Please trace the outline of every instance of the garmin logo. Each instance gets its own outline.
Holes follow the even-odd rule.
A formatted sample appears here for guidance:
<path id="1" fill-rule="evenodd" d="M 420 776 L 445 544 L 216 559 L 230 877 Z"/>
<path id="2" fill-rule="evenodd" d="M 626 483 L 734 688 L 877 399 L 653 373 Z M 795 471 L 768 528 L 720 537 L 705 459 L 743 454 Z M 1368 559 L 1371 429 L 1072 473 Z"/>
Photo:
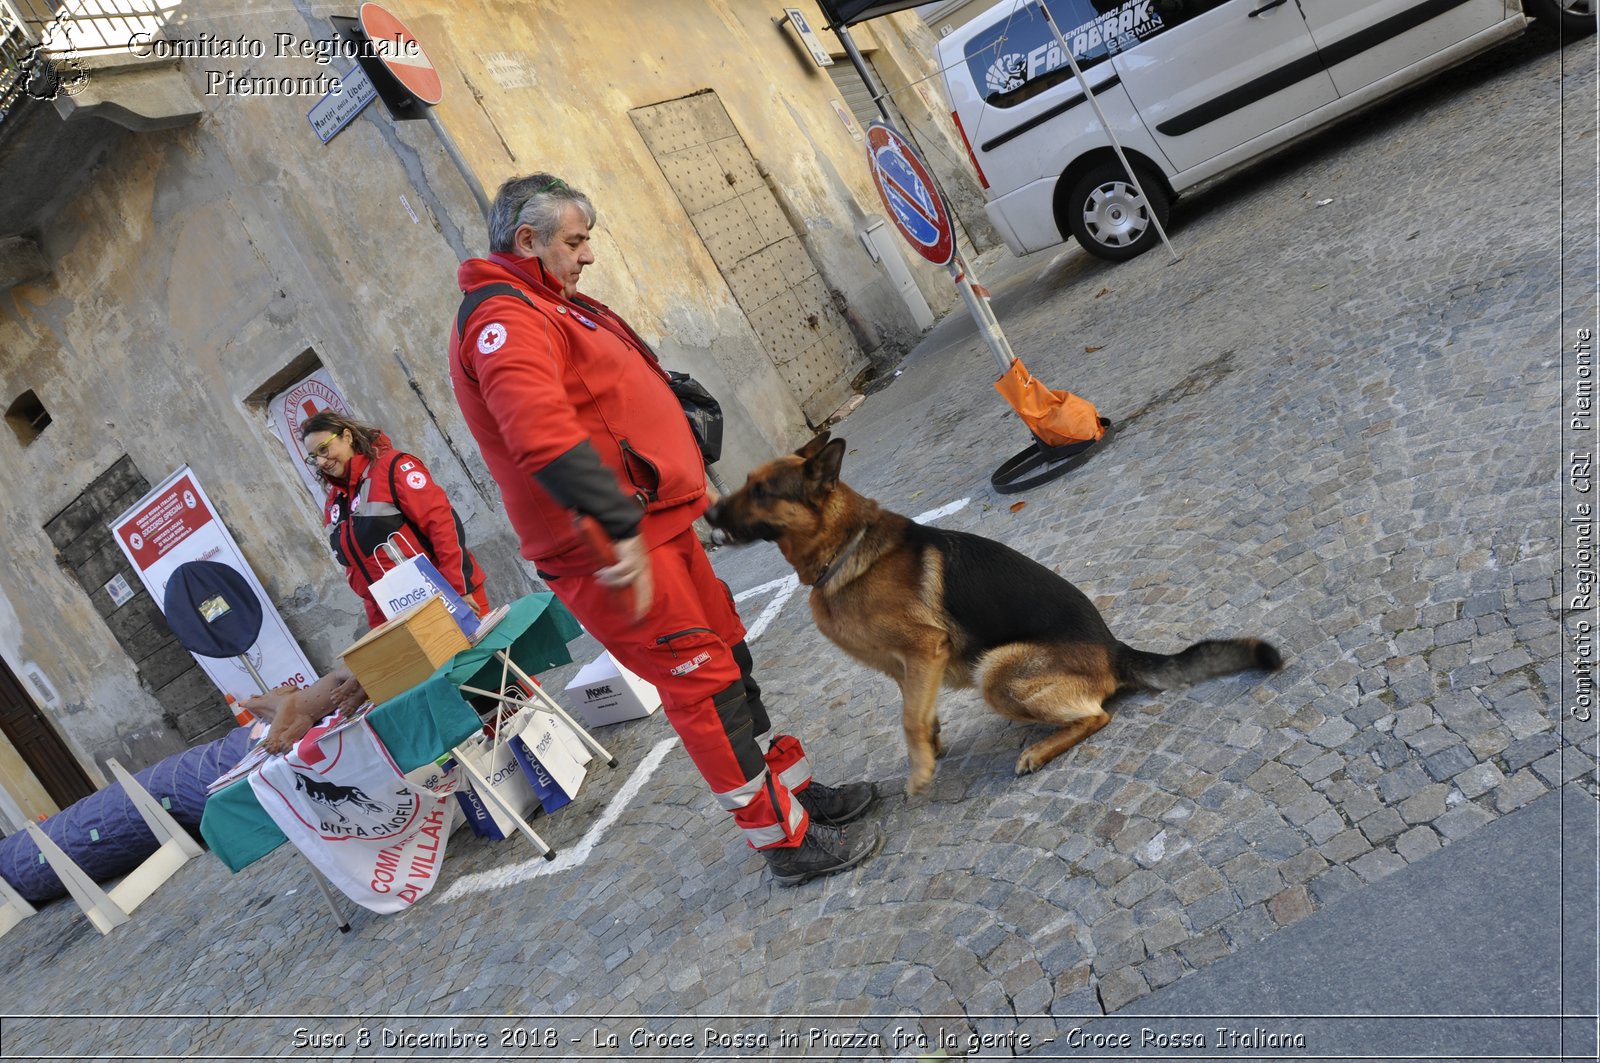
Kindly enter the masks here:
<path id="1" fill-rule="evenodd" d="M 585 699 L 591 701 L 599 698 L 613 696 L 613 691 L 610 685 L 585 688 Z"/>

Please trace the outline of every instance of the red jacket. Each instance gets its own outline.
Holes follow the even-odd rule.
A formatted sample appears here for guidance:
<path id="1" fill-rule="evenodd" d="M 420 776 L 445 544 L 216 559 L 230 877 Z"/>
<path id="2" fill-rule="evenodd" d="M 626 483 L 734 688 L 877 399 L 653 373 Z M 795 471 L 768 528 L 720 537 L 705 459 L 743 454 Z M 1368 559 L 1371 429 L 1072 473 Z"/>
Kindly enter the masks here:
<path id="1" fill-rule="evenodd" d="M 465 547 L 462 527 L 443 489 L 417 457 L 392 449 L 387 436 L 379 434 L 373 459 L 354 453 L 343 479 L 331 482 L 323 513 L 335 557 L 345 568 L 349 585 L 362 598 L 370 626 L 376 627 L 386 619 L 370 592 L 370 585 L 394 564 L 385 553 L 376 553 L 390 537 L 405 557 L 425 554 L 456 591 L 465 598 L 481 597 L 483 577 L 472 554 Z"/>
<path id="2" fill-rule="evenodd" d="M 559 503 L 533 478 L 552 462 L 587 441 L 615 479 L 616 490 L 644 510 L 639 531 L 651 549 L 680 533 L 706 508 L 704 464 L 687 421 L 654 354 L 618 316 L 588 297 L 567 300 L 536 259 L 497 253 L 461 264 L 457 280 L 464 293 L 491 283 L 511 284 L 529 297 L 529 303 L 511 294 L 490 298 L 471 312 L 460 331 L 452 329 L 449 352 L 452 382 L 463 414 L 501 491 L 509 519 L 520 538 L 522 555 L 552 575 L 588 574 L 596 567 L 574 529 L 573 512 Z"/>

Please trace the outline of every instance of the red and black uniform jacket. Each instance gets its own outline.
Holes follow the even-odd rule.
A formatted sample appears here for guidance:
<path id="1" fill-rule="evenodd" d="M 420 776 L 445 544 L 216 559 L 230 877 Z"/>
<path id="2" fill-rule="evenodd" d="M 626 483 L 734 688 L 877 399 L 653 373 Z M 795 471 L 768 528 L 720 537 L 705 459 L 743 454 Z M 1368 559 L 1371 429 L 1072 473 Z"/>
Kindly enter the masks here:
<path id="1" fill-rule="evenodd" d="M 650 549 L 683 532 L 706 507 L 704 466 L 698 447 L 666 374 L 647 345 L 609 308 L 584 296 L 568 300 L 538 260 L 494 252 L 488 259 L 469 259 L 458 269 L 459 286 L 468 296 L 449 343 L 451 377 L 462 412 L 498 485 L 523 555 L 550 576 L 592 574 L 596 565 L 574 528 L 573 511 L 594 517 L 613 540 L 641 534 Z M 472 307 L 474 290 L 501 285 L 500 292 Z"/>
<path id="2" fill-rule="evenodd" d="M 459 594 L 471 599 L 482 586 L 482 574 L 473 556 L 465 547 L 463 528 L 443 489 L 416 456 L 393 450 L 386 435 L 379 434 L 375 456 L 353 455 L 342 479 L 331 480 L 323 514 L 334 556 L 345 569 L 349 585 L 363 600 L 370 626 L 376 627 L 386 619 L 370 592 L 370 585 L 396 564 L 382 548 L 385 542 L 395 543 L 404 557 L 425 555 Z"/>

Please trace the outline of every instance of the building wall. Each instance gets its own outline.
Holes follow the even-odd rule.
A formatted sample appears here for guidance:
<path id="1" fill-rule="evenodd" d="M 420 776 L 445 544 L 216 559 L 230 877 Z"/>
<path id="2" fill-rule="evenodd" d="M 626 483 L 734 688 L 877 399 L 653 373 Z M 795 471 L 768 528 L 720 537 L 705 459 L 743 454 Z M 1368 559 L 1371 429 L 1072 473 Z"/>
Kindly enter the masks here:
<path id="1" fill-rule="evenodd" d="M 531 4 L 504 0 L 470 7 L 413 2 L 394 7 L 428 44 L 431 56 L 447 75 L 440 115 L 492 192 L 502 175 L 548 168 L 594 194 L 601 217 L 590 291 L 642 326 L 667 363 L 693 372 L 719 394 L 733 393 L 754 424 L 730 424 L 730 444 L 740 451 L 795 437 L 797 424 L 764 360 L 749 357 L 756 341 L 704 246 L 685 226 L 685 213 L 627 114 L 633 109 L 708 89 L 715 91 L 843 304 L 867 351 L 901 354 L 916 338 L 910 316 L 853 234 L 864 216 L 883 211 L 868 174 L 864 150 L 831 109 L 838 92 L 770 7 L 745 1 L 642 4 L 628 0 Z M 918 269 L 919 286 L 935 310 L 954 305 L 949 283 L 940 271 Z M 878 48 L 874 30 L 859 32 L 866 48 Z M 913 16 L 896 17 L 915 32 L 926 32 Z M 506 42 L 493 48 L 467 45 L 485 40 Z M 815 26 L 823 21 L 813 4 L 809 9 Z"/>
<path id="2" fill-rule="evenodd" d="M 1017 0 L 944 0 L 944 2 L 930 4 L 921 9 L 921 16 L 937 35 L 943 36 L 1001 3 L 1019 8 L 1023 5 Z"/>
<path id="3" fill-rule="evenodd" d="M 257 403 L 286 372 L 313 356 L 331 373 L 358 414 L 422 457 L 451 494 L 498 601 L 533 588 L 450 390 L 443 351 L 457 302 L 456 263 L 487 249 L 481 219 L 469 189 L 426 122 L 393 123 L 378 102 L 325 146 L 305 120 L 314 98 L 230 94 L 221 75 L 306 77 L 349 67 L 271 54 L 274 32 L 327 40 L 329 5 L 266 9 L 185 3 L 169 37 L 265 40 L 265 58 L 186 58 L 181 64 L 206 109 L 191 127 L 123 136 L 99 161 L 83 192 L 36 236 L 52 267 L 48 278 L 0 293 L 0 404 L 32 388 L 53 420 L 30 445 L 0 431 L 0 491 L 8 501 L 0 528 L 0 657 L 46 678 L 53 690 L 36 694 L 90 774 L 113 755 L 134 771 L 183 745 L 88 594 L 61 565 L 43 527 L 125 454 L 152 485 L 188 463 L 315 665 L 325 670 L 364 627 L 360 609 L 328 554 L 316 508 Z M 734 483 L 753 465 L 804 440 L 810 431 L 627 114 L 630 110 L 711 88 L 724 104 L 870 357 L 891 357 L 917 338 L 908 312 L 854 235 L 862 216 L 881 211 L 859 145 L 830 107 L 833 87 L 766 7 L 736 0 L 639 3 L 628 0 L 390 4 L 418 34 L 445 80 L 439 117 L 484 185 L 536 168 L 556 171 L 593 196 L 601 215 L 587 289 L 633 322 L 670 367 L 690 371 L 722 398 L 730 416 L 722 476 Z M 914 265 L 924 296 L 939 310 L 953 302 L 942 271 Z"/>

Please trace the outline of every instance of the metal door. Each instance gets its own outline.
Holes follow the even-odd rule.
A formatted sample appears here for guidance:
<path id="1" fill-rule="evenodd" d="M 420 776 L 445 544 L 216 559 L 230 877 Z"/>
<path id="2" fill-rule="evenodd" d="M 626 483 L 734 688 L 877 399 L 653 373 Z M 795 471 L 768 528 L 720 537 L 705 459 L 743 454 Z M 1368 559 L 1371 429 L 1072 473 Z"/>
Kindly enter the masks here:
<path id="1" fill-rule="evenodd" d="M 813 424 L 820 423 L 851 395 L 851 380 L 867 364 L 827 286 L 715 92 L 707 90 L 694 95 L 633 110 L 630 115 L 702 241 L 801 410 Z"/>

